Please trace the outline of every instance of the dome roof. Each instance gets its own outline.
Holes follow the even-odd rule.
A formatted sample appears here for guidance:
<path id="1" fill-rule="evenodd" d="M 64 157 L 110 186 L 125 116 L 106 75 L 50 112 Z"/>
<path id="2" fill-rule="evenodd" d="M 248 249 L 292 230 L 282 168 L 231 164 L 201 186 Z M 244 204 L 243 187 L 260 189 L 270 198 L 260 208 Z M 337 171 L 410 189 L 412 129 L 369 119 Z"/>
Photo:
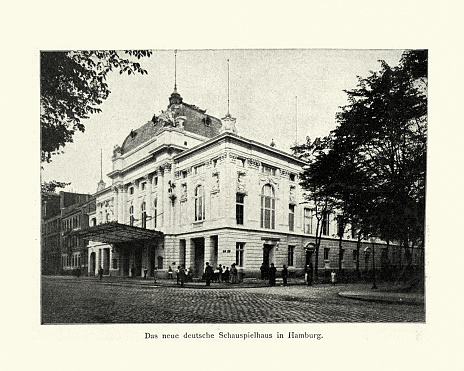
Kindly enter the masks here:
<path id="1" fill-rule="evenodd" d="M 209 138 L 219 135 L 222 127 L 221 120 L 205 113 L 206 111 L 202 110 L 195 106 L 185 103 L 181 101 L 176 104 L 170 104 L 167 110 L 158 117 L 154 116 L 152 120 L 139 128 L 131 131 L 124 141 L 121 147 L 121 154 L 124 154 L 153 138 L 166 126 L 177 126 L 174 122 L 165 121 L 169 117 L 175 120 L 178 117 L 184 117 L 183 129 L 190 132 Z"/>

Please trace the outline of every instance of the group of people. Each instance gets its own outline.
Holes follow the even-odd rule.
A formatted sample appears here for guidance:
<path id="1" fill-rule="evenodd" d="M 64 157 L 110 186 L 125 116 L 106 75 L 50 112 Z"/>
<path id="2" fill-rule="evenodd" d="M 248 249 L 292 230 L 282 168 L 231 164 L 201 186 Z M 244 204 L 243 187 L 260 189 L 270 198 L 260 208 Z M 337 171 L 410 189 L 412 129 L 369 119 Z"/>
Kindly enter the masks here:
<path id="1" fill-rule="evenodd" d="M 211 281 L 218 282 L 229 282 L 233 284 L 239 283 L 238 270 L 235 263 L 232 264 L 229 271 L 229 267 L 224 267 L 220 263 L 214 270 L 211 265 L 207 262 L 205 267 L 204 278 L 206 282 L 206 286 L 210 286 Z"/>

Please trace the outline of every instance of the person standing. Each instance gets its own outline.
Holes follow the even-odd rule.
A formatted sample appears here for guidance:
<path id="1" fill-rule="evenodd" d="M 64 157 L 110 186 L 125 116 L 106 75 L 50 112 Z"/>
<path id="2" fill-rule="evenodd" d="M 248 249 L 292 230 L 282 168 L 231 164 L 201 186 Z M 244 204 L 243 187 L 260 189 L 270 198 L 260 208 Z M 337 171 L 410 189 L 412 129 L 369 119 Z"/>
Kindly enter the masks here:
<path id="1" fill-rule="evenodd" d="M 147 276 L 148 270 L 145 266 L 144 268 L 144 279 L 147 280 Z"/>
<path id="2" fill-rule="evenodd" d="M 285 264 L 283 266 L 282 273 L 283 285 L 287 285 L 288 271 L 288 270 Z"/>
<path id="3" fill-rule="evenodd" d="M 179 285 L 180 281 L 180 272 L 181 266 L 179 265 L 176 270 L 176 284 Z"/>
<path id="4" fill-rule="evenodd" d="M 275 286 L 276 284 L 276 273 L 277 269 L 275 268 L 274 263 L 271 263 L 271 267 L 269 269 L 269 285 L 271 286 Z"/>
<path id="5" fill-rule="evenodd" d="M 210 286 L 211 280 L 214 274 L 214 270 L 213 269 L 209 264 L 209 262 L 206 262 L 205 274 L 206 286 Z"/>
<path id="6" fill-rule="evenodd" d="M 218 282 L 222 282 L 223 278 L 223 269 L 221 264 L 219 264 L 218 271 L 219 271 L 218 276 Z"/>
<path id="7" fill-rule="evenodd" d="M 131 278 L 134 278 L 135 276 L 135 268 L 134 264 L 132 264 L 131 269 Z"/>
<path id="8" fill-rule="evenodd" d="M 223 279 L 225 282 L 229 282 L 230 276 L 230 274 L 229 267 L 226 267 L 224 272 L 223 275 Z"/>
<path id="9" fill-rule="evenodd" d="M 238 283 L 238 273 L 235 262 L 231 266 L 230 273 L 231 279 L 231 283 L 234 284 Z"/>
<path id="10" fill-rule="evenodd" d="M 307 284 L 308 286 L 312 286 L 313 278 L 313 266 L 311 262 L 310 262 L 308 266 L 307 273 Z"/>
<path id="11" fill-rule="evenodd" d="M 100 266 L 98 272 L 98 273 L 100 280 L 102 280 L 103 274 L 103 270 L 102 266 Z"/>
<path id="12" fill-rule="evenodd" d="M 185 279 L 185 271 L 183 266 L 179 266 L 179 271 L 178 276 L 180 281 L 181 287 L 184 287 Z"/>
<path id="13" fill-rule="evenodd" d="M 168 271 L 168 277 L 169 279 L 173 279 L 173 272 L 171 266 L 169 266 Z"/>
<path id="14" fill-rule="evenodd" d="M 334 270 L 332 270 L 331 275 L 331 281 L 332 285 L 335 285 L 336 281 L 336 274 Z"/>

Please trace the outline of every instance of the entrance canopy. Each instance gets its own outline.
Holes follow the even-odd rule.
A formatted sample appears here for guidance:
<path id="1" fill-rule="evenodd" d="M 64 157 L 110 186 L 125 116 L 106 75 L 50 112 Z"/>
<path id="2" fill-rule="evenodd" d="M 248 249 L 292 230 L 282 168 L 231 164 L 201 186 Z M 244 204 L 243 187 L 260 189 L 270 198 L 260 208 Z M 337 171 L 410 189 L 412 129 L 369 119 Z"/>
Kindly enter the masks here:
<path id="1" fill-rule="evenodd" d="M 162 232 L 119 223 L 117 222 L 111 222 L 87 228 L 82 230 L 78 233 L 80 237 L 93 241 L 111 244 L 129 242 L 152 239 L 163 235 Z"/>

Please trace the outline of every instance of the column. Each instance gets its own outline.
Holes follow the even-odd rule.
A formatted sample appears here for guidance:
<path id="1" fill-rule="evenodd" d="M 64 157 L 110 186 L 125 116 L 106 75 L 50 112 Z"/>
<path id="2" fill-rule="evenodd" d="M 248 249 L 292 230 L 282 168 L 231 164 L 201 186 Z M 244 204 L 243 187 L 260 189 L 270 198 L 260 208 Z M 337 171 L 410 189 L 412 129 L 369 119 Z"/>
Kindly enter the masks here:
<path id="1" fill-rule="evenodd" d="M 214 242 L 212 237 L 210 236 L 205 236 L 204 239 L 205 246 L 204 247 L 204 263 L 209 262 L 210 264 L 213 268 L 215 267 L 217 262 L 216 263 L 217 258 L 214 250 L 215 250 L 215 242 Z"/>
<path id="2" fill-rule="evenodd" d="M 118 221 L 118 214 L 119 208 L 118 210 L 119 204 L 119 199 L 118 201 L 119 195 L 118 188 L 117 186 L 113 186 L 113 221 Z"/>
<path id="3" fill-rule="evenodd" d="M 133 200 L 134 210 L 134 217 L 137 221 L 134 221 L 134 226 L 141 227 L 141 209 L 140 207 L 141 205 L 139 201 L 139 193 L 140 195 L 139 188 L 140 182 L 138 179 L 133 181 L 134 189 L 134 196 Z"/>
<path id="4" fill-rule="evenodd" d="M 185 268 L 189 268 L 193 269 L 195 264 L 195 245 L 193 239 L 189 238 L 191 239 L 186 239 L 186 243 L 185 262 Z"/>
<path id="5" fill-rule="evenodd" d="M 158 211 L 158 228 L 163 227 L 164 227 L 164 216 L 165 190 L 164 173 L 164 169 L 161 165 L 158 169 L 158 192 L 157 199 Z"/>
<path id="6" fill-rule="evenodd" d="M 145 179 L 147 183 L 147 188 L 146 193 L 147 191 L 146 204 L 146 212 L 149 217 L 150 217 L 148 221 L 147 219 L 146 226 L 149 230 L 154 228 L 153 211 L 152 190 L 152 184 L 153 176 L 150 174 L 145 176 Z"/>

